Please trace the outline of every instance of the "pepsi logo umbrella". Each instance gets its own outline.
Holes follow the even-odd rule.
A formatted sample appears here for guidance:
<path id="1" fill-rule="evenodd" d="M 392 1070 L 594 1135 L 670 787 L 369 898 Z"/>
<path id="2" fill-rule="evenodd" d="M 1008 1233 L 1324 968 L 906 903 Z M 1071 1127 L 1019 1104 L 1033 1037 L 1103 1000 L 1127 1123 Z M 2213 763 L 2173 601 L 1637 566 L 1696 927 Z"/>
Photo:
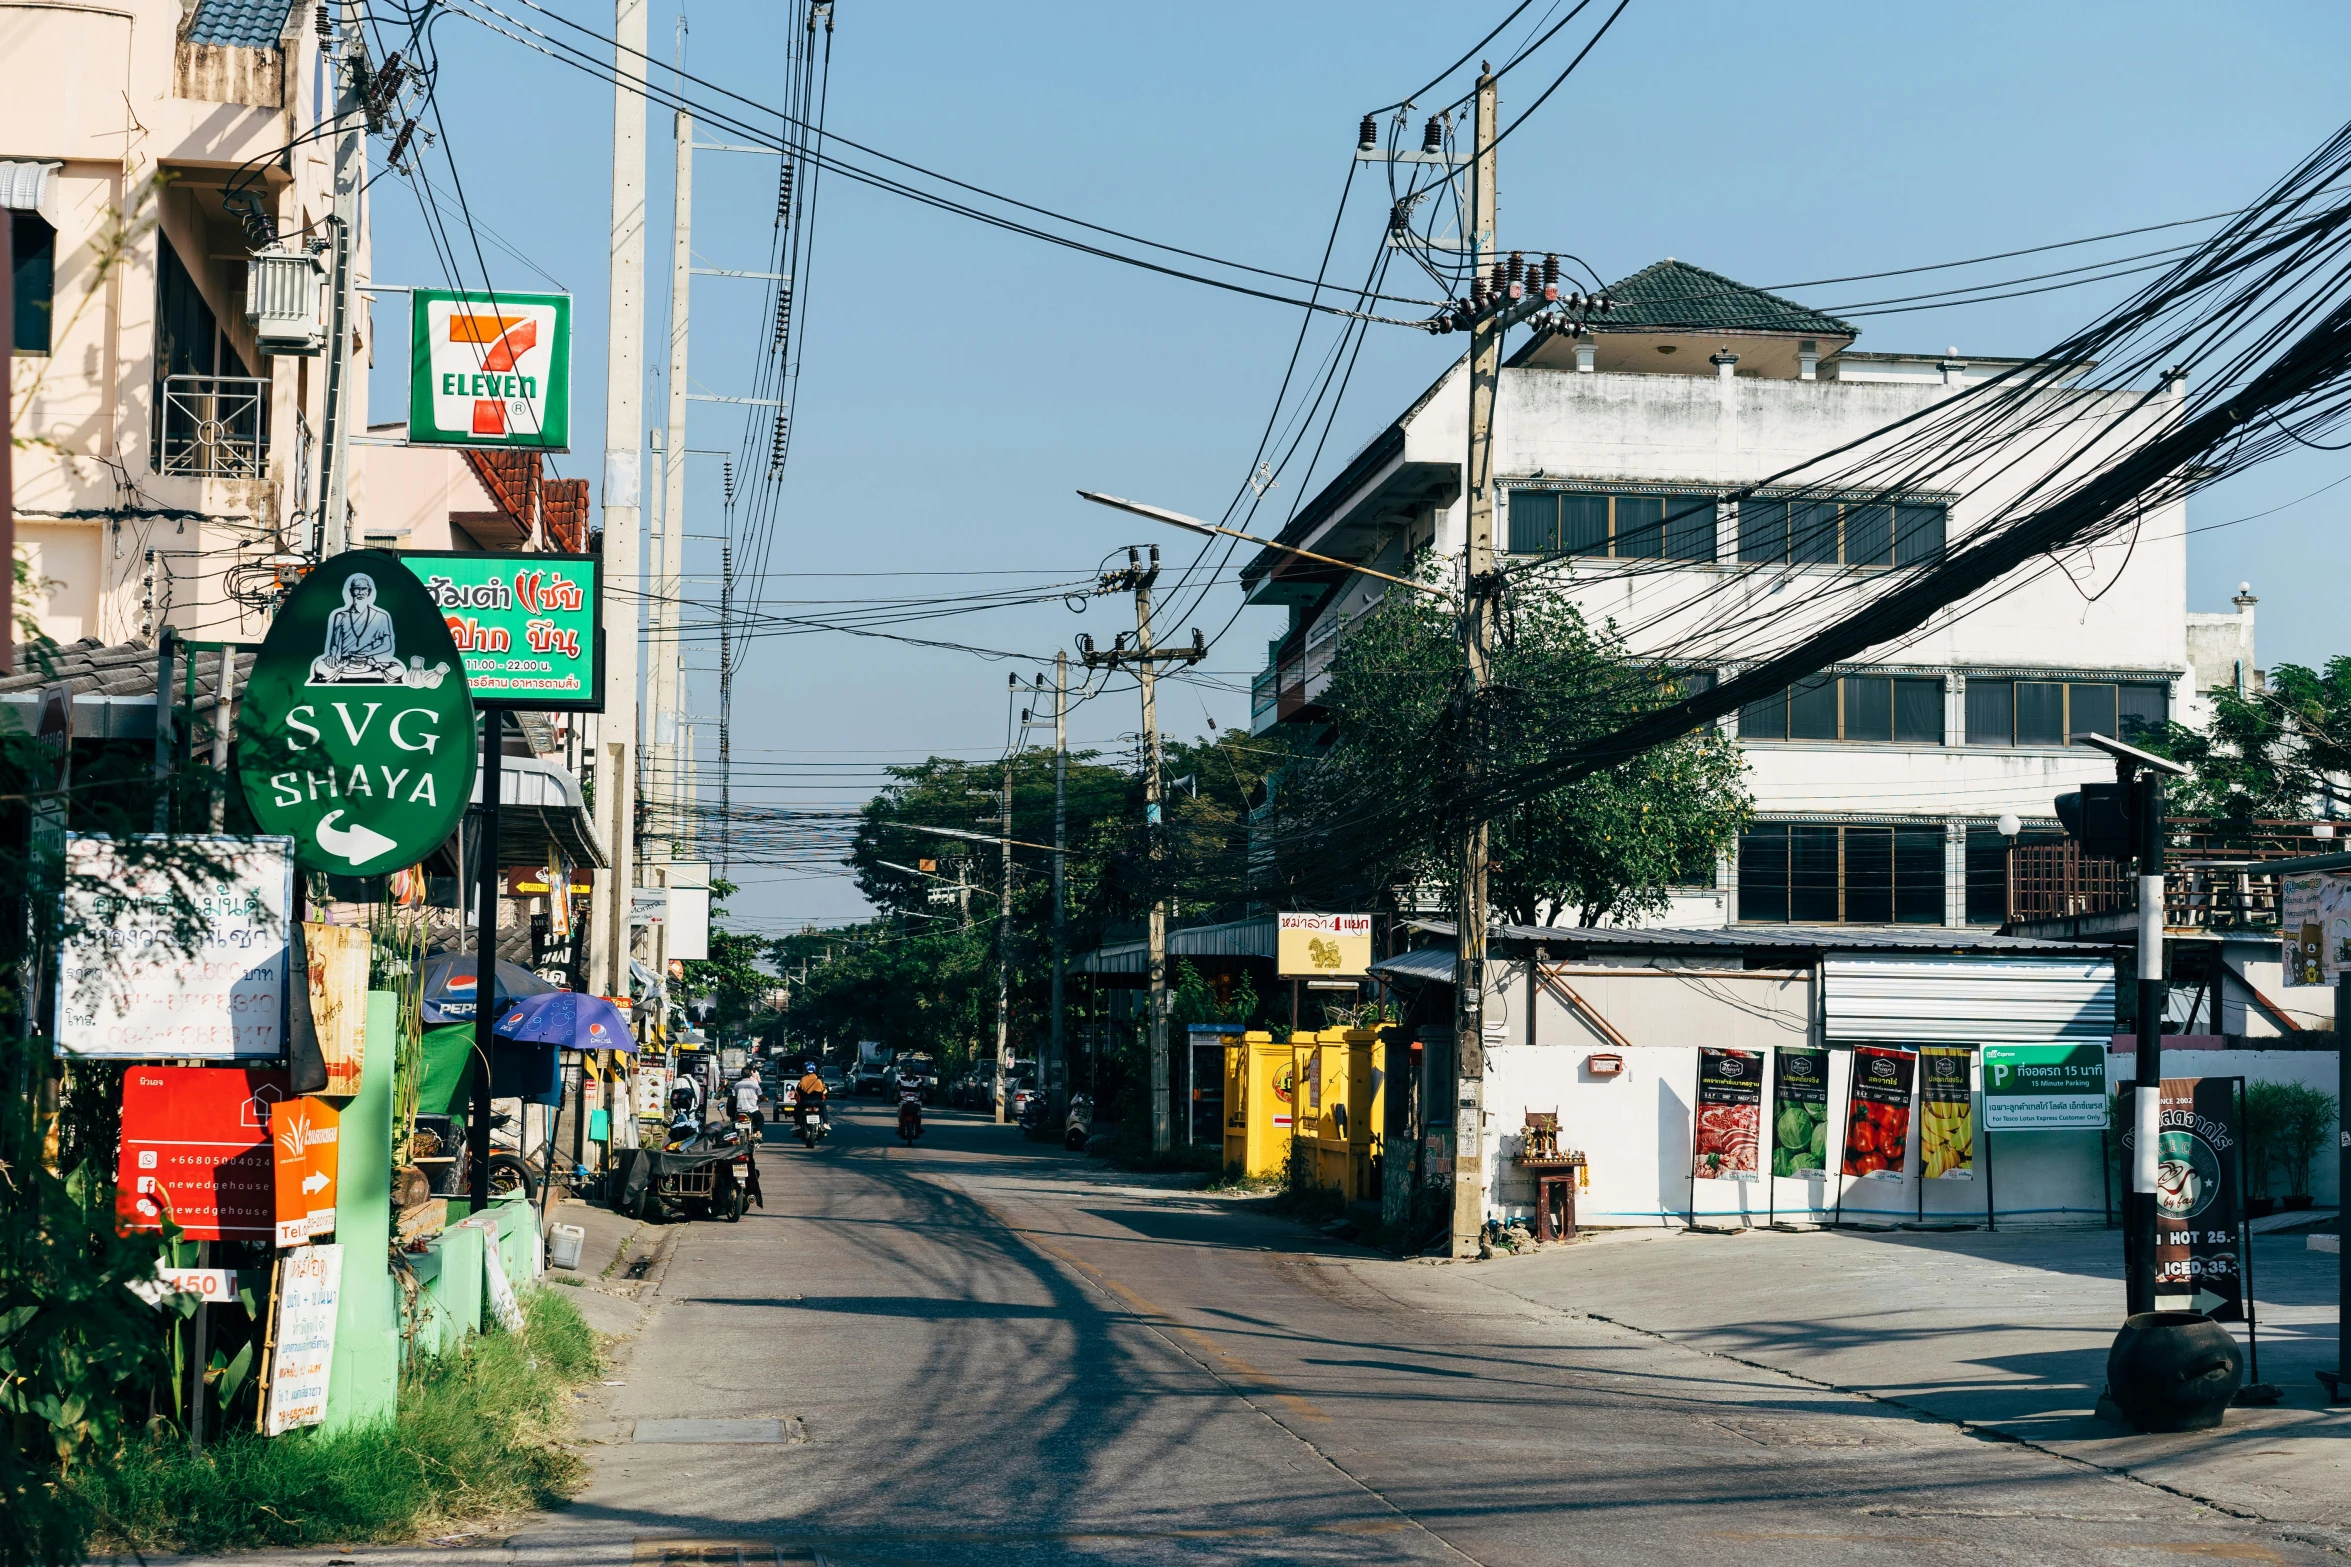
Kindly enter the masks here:
<path id="1" fill-rule="evenodd" d="M 583 1051 L 602 1050 L 634 1051 L 636 1047 L 625 1017 L 611 1002 L 599 996 L 566 991 L 524 996 L 505 1008 L 495 1024 L 496 1035 L 520 1043 L 546 1044 Z"/>
<path id="2" fill-rule="evenodd" d="M 422 967 L 422 1019 L 430 1026 L 473 1019 L 479 984 L 475 955 L 443 951 L 427 954 Z M 496 1005 L 503 1005 L 512 999 L 552 993 L 556 987 L 516 964 L 499 958 L 493 968 Z"/>

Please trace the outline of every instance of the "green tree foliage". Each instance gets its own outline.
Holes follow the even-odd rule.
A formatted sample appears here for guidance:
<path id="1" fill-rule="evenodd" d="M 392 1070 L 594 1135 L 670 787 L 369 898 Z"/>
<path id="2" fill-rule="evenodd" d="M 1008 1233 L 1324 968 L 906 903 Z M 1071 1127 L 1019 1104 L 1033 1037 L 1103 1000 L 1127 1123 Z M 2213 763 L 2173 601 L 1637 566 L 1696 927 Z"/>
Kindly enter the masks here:
<path id="1" fill-rule="evenodd" d="M 1396 882 L 1451 886 L 1457 879 L 1460 781 L 1477 774 L 1506 777 L 1679 697 L 1673 677 L 1630 658 L 1613 627 L 1594 629 L 1568 599 L 1537 587 L 1520 589 L 1501 620 L 1490 690 L 1474 712 L 1469 708 L 1466 660 L 1450 604 L 1431 595 L 1391 592 L 1350 627 L 1333 658 L 1328 688 L 1320 698 L 1334 725 L 1328 755 L 1295 768 L 1276 783 L 1274 832 L 1284 881 L 1303 890 L 1325 882 L 1327 865 L 1352 875 L 1357 903 Z M 1496 909 L 1525 924 L 1566 917 L 1586 925 L 1620 921 L 1664 910 L 1671 885 L 1713 880 L 1714 862 L 1752 814 L 1738 748 L 1711 729 L 1692 733 L 1612 769 L 1550 792 L 1493 820 L 1491 889 Z M 1366 823 L 1401 821 L 1408 827 L 1359 840 Z"/>
<path id="2" fill-rule="evenodd" d="M 2146 744 L 2191 768 L 2191 777 L 2172 786 L 2168 803 L 2171 814 L 2210 817 L 2224 840 L 2251 839 L 2259 819 L 2306 819 L 2332 789 L 2328 778 L 2351 774 L 2351 656 L 2336 656 L 2320 671 L 2286 663 L 2270 671 L 2266 689 L 2240 692 L 2223 687 L 2212 691 L 2213 718 L 2203 732 L 2172 722 Z"/>

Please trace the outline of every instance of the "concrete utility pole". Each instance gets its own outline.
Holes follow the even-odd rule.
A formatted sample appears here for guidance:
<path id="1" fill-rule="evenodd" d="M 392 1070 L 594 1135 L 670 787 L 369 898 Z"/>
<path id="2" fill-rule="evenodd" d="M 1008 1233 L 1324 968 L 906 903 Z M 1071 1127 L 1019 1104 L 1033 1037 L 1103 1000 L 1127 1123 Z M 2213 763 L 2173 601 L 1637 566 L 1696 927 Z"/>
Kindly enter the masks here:
<path id="1" fill-rule="evenodd" d="M 346 50 L 336 63 L 337 123 L 334 172 L 330 320 L 324 441 L 327 470 L 322 488 L 319 540 L 322 558 L 340 553 L 349 547 L 348 506 L 350 433 L 352 317 L 355 305 L 355 269 L 360 187 L 365 177 L 365 117 L 350 57 L 363 50 L 353 6 L 347 1 L 335 9 L 343 16 Z M 332 49 L 331 38 L 321 37 L 321 50 Z"/>
<path id="2" fill-rule="evenodd" d="M 2133 783 L 2130 762 L 2117 758 L 2123 782 L 2135 790 L 2134 813 L 2138 834 L 2138 921 L 2135 1038 L 2134 1154 L 2129 1192 L 2125 1195 L 2129 1265 L 2126 1283 L 2126 1316 L 2156 1310 L 2157 1277 L 2158 1187 L 2162 1061 L 2162 1026 L 2168 991 L 2165 952 L 2165 793 L 2162 775 L 2152 767 L 2143 768 Z"/>
<path id="3" fill-rule="evenodd" d="M 684 727 L 680 601 L 686 506 L 687 410 L 689 387 L 689 321 L 692 256 L 693 117 L 681 111 L 674 116 L 676 143 L 663 505 L 654 597 L 653 775 L 651 792 L 660 809 L 654 828 L 667 854 L 677 853 L 675 841 L 684 835 Z M 683 70 L 688 24 L 681 14 L 677 26 L 677 62 Z"/>
<path id="4" fill-rule="evenodd" d="M 1129 547 L 1129 567 L 1100 578 L 1102 591 L 1131 591 L 1135 597 L 1137 625 L 1135 648 L 1125 649 L 1123 633 L 1111 651 L 1095 652 L 1089 638 L 1081 642 L 1081 654 L 1089 667 L 1135 665 L 1140 679 L 1147 845 L 1154 893 L 1148 920 L 1149 1049 L 1154 1152 L 1168 1152 L 1173 1145 L 1168 1038 L 1168 994 L 1166 980 L 1166 899 L 1156 883 L 1163 856 L 1162 787 L 1155 705 L 1155 667 L 1162 662 L 1195 663 L 1207 652 L 1197 629 L 1190 648 L 1154 649 L 1150 597 L 1159 569 L 1158 548 L 1149 546 L 1150 565 L 1146 570 L 1136 549 Z"/>
<path id="5" fill-rule="evenodd" d="M 1469 824 L 1463 839 L 1455 980 L 1455 1167 L 1453 1191 L 1452 1255 L 1462 1257 L 1476 1254 L 1483 1222 L 1482 1139 L 1483 1024 L 1488 916 L 1489 824 L 1481 818 Z M 1468 359 L 1469 413 L 1464 483 L 1465 531 L 1462 571 L 1462 633 L 1469 677 L 1470 756 L 1477 754 L 1484 693 L 1491 679 L 1495 499 L 1492 478 L 1492 424 L 1504 326 L 1496 314 L 1481 311 L 1474 323 Z M 1482 278 L 1496 256 L 1498 91 L 1491 69 L 1482 67 L 1476 92 L 1470 220 L 1464 237 L 1474 261 L 1473 278 Z M 1433 1123 L 1439 1110 L 1432 1104 L 1428 1118 Z"/>
<path id="6" fill-rule="evenodd" d="M 591 916 L 591 985 L 600 995 L 630 995 L 630 931 L 639 654 L 641 452 L 646 120 L 644 49 L 647 41 L 646 0 L 615 0 L 616 69 L 611 204 L 602 565 L 608 588 L 603 711 L 597 721 L 596 806 L 611 865 L 600 876 Z"/>
<path id="7" fill-rule="evenodd" d="M 1011 824 L 1012 800 L 1012 764 L 1008 758 L 1003 775 L 1000 822 L 1001 874 L 998 931 L 998 982 L 996 1016 L 996 1089 L 994 1097 L 995 1120 L 1000 1126 L 1008 1121 L 1009 1081 L 1013 1060 L 1009 1028 L 1010 979 L 1009 972 L 1009 946 L 1013 904 Z M 1009 679 L 1017 687 L 1016 676 Z"/>
<path id="8" fill-rule="evenodd" d="M 1049 1058 L 1043 1067 L 1041 1084 L 1056 1114 L 1062 1113 L 1066 1107 L 1067 1065 L 1065 1026 L 1066 905 L 1065 888 L 1066 835 L 1067 687 L 1068 657 L 1065 651 L 1055 654 L 1055 776 L 1053 890 L 1053 956 Z"/>

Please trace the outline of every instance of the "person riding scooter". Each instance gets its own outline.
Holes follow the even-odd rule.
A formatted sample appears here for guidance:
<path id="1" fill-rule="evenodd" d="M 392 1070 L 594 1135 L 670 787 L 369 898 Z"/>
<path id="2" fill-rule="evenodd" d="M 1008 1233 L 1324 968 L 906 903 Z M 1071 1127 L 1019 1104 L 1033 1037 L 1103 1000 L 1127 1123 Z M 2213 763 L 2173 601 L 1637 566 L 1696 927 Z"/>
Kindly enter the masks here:
<path id="1" fill-rule="evenodd" d="M 910 1145 L 922 1134 L 922 1106 L 925 1084 L 920 1072 L 910 1066 L 901 1070 L 895 1081 L 898 1103 L 898 1133 Z"/>

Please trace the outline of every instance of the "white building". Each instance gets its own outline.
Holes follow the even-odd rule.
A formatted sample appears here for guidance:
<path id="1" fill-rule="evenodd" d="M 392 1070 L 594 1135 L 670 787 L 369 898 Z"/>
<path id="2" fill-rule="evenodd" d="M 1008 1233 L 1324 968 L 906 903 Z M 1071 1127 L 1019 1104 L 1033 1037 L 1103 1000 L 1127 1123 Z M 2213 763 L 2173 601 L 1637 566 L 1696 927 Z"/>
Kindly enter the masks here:
<path id="1" fill-rule="evenodd" d="M 1776 500 L 1768 484 L 1742 504 L 1725 495 L 1867 438 L 2018 361 L 1853 351 L 1853 326 L 1670 258 L 1609 288 L 1618 307 L 1581 336 L 1538 332 L 1502 369 L 1494 416 L 1498 549 L 1574 599 L 1592 623 L 1617 622 L 1636 652 L 1673 657 L 1727 619 L 1770 627 L 1745 650 L 1757 657 L 1796 630 L 1850 610 L 1874 577 L 1930 558 L 2048 471 L 2056 451 L 2018 442 L 1976 465 L 1967 483 L 1926 493 Z M 2021 569 L 1978 603 L 1724 722 L 1744 748 L 1759 816 L 1712 886 L 1680 893 L 1666 925 L 1757 923 L 1965 926 L 2004 919 L 2003 814 L 2052 828 L 2055 794 L 2112 775 L 2112 762 L 2071 736 L 2124 733 L 2179 713 L 2186 674 L 2184 505 L 2150 508 L 2136 539 L 2084 548 Z M 1423 548 L 1457 556 L 1465 527 L 1466 369 L 1459 361 L 1297 513 L 1282 542 L 1394 573 Z M 1384 585 L 1265 550 L 1243 572 L 1250 603 L 1287 605 L 1292 619 L 1255 684 L 1254 729 L 1313 721 L 1336 639 Z M 2077 429 L 2126 410 L 2123 394 L 2054 391 Z M 1698 665 L 1720 675 L 1738 669 L 1734 640 L 1713 636 L 1731 655 Z M 2140 425 L 2127 418 L 2105 439 L 2126 442 Z"/>

